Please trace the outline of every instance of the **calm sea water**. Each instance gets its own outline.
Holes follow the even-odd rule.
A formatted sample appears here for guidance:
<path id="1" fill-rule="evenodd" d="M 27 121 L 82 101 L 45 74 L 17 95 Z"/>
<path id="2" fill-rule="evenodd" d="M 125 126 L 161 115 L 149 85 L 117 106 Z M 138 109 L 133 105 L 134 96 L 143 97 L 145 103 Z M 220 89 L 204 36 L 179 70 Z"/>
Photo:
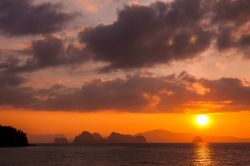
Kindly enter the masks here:
<path id="1" fill-rule="evenodd" d="M 187 166 L 192 165 L 203 166 L 216 165 L 220 166 L 227 165 L 245 166 L 250 165 L 250 144 L 175 144 L 131 144 L 129 145 L 107 145 L 85 146 L 78 147 L 76 146 L 37 146 L 21 148 L 0 148 L 0 166 L 145 166 L 163 166 L 167 165 L 176 166 Z"/>

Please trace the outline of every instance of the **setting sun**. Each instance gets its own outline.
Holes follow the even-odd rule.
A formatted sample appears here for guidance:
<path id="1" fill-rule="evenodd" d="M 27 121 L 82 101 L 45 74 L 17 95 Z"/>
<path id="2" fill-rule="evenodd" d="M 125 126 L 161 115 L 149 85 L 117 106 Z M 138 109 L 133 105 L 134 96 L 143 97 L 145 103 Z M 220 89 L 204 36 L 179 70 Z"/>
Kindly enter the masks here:
<path id="1" fill-rule="evenodd" d="M 196 123 L 200 126 L 206 126 L 209 122 L 209 117 L 206 115 L 198 115 L 196 118 Z"/>

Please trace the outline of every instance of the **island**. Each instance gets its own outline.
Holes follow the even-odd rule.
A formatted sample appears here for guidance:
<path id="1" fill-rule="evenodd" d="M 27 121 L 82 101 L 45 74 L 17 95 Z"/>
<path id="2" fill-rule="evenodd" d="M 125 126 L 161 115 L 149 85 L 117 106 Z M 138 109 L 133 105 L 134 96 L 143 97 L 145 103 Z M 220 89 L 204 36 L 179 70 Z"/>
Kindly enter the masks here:
<path id="1" fill-rule="evenodd" d="M 10 126 L 1 126 L 0 124 L 0 147 L 16 147 L 25 146 L 29 146 L 28 140 L 26 135 L 27 134 L 22 131 Z"/>
<path id="2" fill-rule="evenodd" d="M 91 133 L 87 131 L 83 131 L 80 135 L 76 136 L 73 142 L 75 144 L 83 144 L 81 145 L 88 144 L 109 144 L 126 143 L 147 143 L 145 137 L 140 135 L 136 136 L 121 134 L 116 132 L 112 132 L 109 137 L 105 138 L 100 135 L 101 134 L 95 133 L 91 134 Z"/>
<path id="3" fill-rule="evenodd" d="M 96 133 L 91 134 L 91 133 L 87 131 L 83 131 L 80 135 L 76 136 L 73 142 L 75 144 L 96 144 L 105 143 L 106 141 L 100 134 Z"/>

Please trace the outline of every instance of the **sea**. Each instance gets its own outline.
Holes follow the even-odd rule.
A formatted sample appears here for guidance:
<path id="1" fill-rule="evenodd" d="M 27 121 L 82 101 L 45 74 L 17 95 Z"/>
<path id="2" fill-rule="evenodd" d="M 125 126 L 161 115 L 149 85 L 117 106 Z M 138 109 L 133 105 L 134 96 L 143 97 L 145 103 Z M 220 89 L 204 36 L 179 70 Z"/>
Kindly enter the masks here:
<path id="1" fill-rule="evenodd" d="M 198 144 L 126 144 L 104 145 L 75 146 L 71 145 L 40 145 L 27 147 L 13 148 L 0 148 L 0 166 L 222 166 L 226 165 L 245 166 L 250 166 L 250 144 L 239 143 L 237 144 L 230 144 L 212 143 L 210 144 L 204 143 Z"/>

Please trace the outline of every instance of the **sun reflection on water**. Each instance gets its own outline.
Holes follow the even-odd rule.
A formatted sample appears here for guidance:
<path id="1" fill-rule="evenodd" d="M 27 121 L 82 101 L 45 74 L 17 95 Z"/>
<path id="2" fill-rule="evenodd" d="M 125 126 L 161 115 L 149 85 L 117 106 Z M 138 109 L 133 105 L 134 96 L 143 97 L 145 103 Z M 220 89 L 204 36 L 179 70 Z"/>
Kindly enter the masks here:
<path id="1" fill-rule="evenodd" d="M 214 165 L 214 163 L 211 156 L 211 150 L 209 144 L 205 143 L 198 143 L 193 146 L 195 146 L 194 155 L 194 166 L 207 166 Z"/>

